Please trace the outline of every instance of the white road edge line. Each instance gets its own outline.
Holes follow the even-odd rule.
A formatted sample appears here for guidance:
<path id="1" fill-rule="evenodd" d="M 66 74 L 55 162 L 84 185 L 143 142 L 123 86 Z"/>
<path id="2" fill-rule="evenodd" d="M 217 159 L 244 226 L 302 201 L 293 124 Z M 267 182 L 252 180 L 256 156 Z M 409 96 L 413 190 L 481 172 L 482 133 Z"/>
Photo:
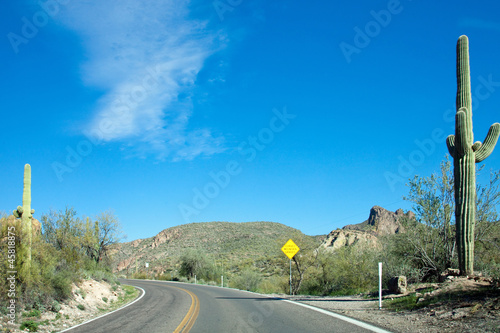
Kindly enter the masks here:
<path id="1" fill-rule="evenodd" d="M 369 324 L 349 317 L 345 316 L 332 312 L 319 308 L 309 305 L 298 302 L 293 301 L 284 299 L 279 300 L 287 302 L 294 304 L 313 310 L 333 317 L 350 323 L 355 325 L 372 331 L 378 333 L 393 333 L 383 329 Z"/>
<path id="2" fill-rule="evenodd" d="M 135 286 L 132 287 L 142 290 L 142 292 L 143 292 L 141 296 L 132 302 L 127 304 L 120 308 L 113 311 L 100 316 L 89 320 L 82 323 L 66 329 L 62 331 L 59 331 L 59 333 L 67 332 L 68 331 L 86 324 L 96 320 L 104 317 L 111 314 L 121 310 L 133 304 L 138 301 L 146 294 L 145 290 L 139 287 Z"/>

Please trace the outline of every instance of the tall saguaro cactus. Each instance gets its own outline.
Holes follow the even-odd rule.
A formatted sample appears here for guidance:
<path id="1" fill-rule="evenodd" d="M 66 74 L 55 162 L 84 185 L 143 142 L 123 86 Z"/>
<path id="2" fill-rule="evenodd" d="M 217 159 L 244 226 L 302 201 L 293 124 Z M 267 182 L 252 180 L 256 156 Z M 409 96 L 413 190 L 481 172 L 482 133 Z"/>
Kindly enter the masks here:
<path id="1" fill-rule="evenodd" d="M 31 257 L 32 235 L 32 216 L 34 213 L 34 209 L 31 209 L 31 166 L 27 163 L 24 168 L 24 174 L 23 199 L 22 206 L 18 206 L 16 210 L 13 211 L 14 217 L 22 219 L 22 229 L 23 237 L 27 238 L 23 240 L 26 251 L 25 266 L 23 269 L 29 274 L 31 265 Z"/>
<path id="2" fill-rule="evenodd" d="M 478 141 L 474 143 L 472 124 L 472 104 L 470 78 L 469 53 L 468 37 L 464 35 L 459 37 L 457 44 L 457 86 L 455 128 L 455 135 L 448 136 L 447 141 L 448 150 L 454 161 L 454 182 L 455 198 L 456 238 L 460 271 L 460 275 L 469 275 L 473 273 L 474 250 L 474 233 L 476 206 L 475 164 L 484 160 L 492 153 L 500 133 L 500 124 L 496 123 L 491 126 L 483 143 Z"/>

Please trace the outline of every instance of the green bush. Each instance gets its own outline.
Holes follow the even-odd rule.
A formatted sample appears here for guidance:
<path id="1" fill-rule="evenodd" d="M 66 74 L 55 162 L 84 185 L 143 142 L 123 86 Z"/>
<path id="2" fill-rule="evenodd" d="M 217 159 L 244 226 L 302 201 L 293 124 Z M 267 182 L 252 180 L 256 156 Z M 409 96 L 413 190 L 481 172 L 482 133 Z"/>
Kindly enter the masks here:
<path id="1" fill-rule="evenodd" d="M 157 276 L 157 280 L 164 281 L 171 281 L 172 279 L 172 277 L 170 273 L 165 273 L 167 274 L 160 274 Z"/>
<path id="2" fill-rule="evenodd" d="M 51 311 L 55 312 L 59 312 L 61 310 L 61 306 L 60 303 L 54 300 L 51 305 Z"/>
<path id="3" fill-rule="evenodd" d="M 498 285 L 500 285 L 500 263 L 496 263 L 495 261 L 491 261 L 488 263 L 482 263 L 481 271 L 483 271 L 485 276 L 492 278 L 493 282 Z"/>
<path id="4" fill-rule="evenodd" d="M 338 249 L 333 252 L 324 251 L 319 254 L 315 268 L 308 271 L 303 283 L 302 293 L 308 294 L 325 295 L 344 295 L 355 294 L 368 291 L 377 286 L 378 277 L 377 254 L 376 249 L 372 249 L 361 245 L 355 245 Z"/>
<path id="5" fill-rule="evenodd" d="M 185 277 L 189 280 L 192 280 L 196 276 L 198 280 L 213 281 L 217 281 L 220 277 L 222 273 L 221 268 L 215 264 L 215 261 L 203 251 L 199 249 L 187 249 L 182 255 L 180 259 L 181 262 L 179 272 L 180 275 Z"/>
<path id="6" fill-rule="evenodd" d="M 147 273 L 143 272 L 137 272 L 139 273 L 134 273 L 132 276 L 133 279 L 148 279 L 148 277 Z"/>
<path id="7" fill-rule="evenodd" d="M 271 277 L 263 278 L 262 280 L 259 284 L 257 290 L 260 293 L 269 294 L 284 293 L 288 293 L 289 291 L 284 289 L 283 286 L 287 286 L 288 288 L 288 283 L 289 281 L 287 277 L 273 276 L 269 276 Z"/>
<path id="8" fill-rule="evenodd" d="M 111 272 L 101 269 L 100 270 L 96 270 L 92 272 L 91 277 L 97 281 L 105 281 L 111 283 L 115 283 L 116 279 L 116 277 Z"/>
<path id="9" fill-rule="evenodd" d="M 71 296 L 72 289 L 71 287 L 72 281 L 68 272 L 64 271 L 56 272 L 50 282 L 54 291 L 54 298 L 60 301 L 64 300 Z"/>
<path id="10" fill-rule="evenodd" d="M 81 304 L 78 304 L 77 307 L 79 310 L 84 311 L 85 310 L 85 306 Z"/>
<path id="11" fill-rule="evenodd" d="M 20 328 L 23 331 L 27 329 L 30 332 L 37 332 L 38 330 L 38 323 L 32 320 L 28 320 L 21 323 Z"/>
<path id="12" fill-rule="evenodd" d="M 23 304 L 26 310 L 30 310 L 34 309 L 38 310 L 42 312 L 49 306 L 51 299 L 51 294 L 46 291 L 46 288 L 38 288 L 38 291 L 35 287 L 33 290 L 26 290 L 20 294 L 20 303 Z"/>
<path id="13" fill-rule="evenodd" d="M 231 287 L 243 290 L 252 291 L 256 292 L 262 280 L 261 274 L 249 268 L 244 268 L 240 273 L 240 274 L 233 277 L 230 282 Z"/>
<path id="14" fill-rule="evenodd" d="M 33 317 L 40 318 L 41 316 L 41 311 L 37 309 L 34 309 L 28 312 L 25 312 L 21 315 L 24 317 Z"/>

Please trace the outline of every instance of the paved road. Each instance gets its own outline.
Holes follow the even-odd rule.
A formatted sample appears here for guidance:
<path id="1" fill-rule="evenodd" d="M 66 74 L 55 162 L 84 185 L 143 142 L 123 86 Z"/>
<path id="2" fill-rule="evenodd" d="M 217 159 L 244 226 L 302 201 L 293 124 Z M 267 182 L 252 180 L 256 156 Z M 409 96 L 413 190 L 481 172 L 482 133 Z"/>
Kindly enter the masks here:
<path id="1" fill-rule="evenodd" d="M 270 332 L 277 333 L 312 332 L 316 333 L 325 332 L 385 332 L 374 327 L 364 328 L 329 315 L 327 311 L 320 312 L 289 302 L 252 293 L 225 288 L 159 281 L 129 280 L 121 280 L 122 283 L 139 287 L 145 290 L 145 295 L 137 302 L 119 311 L 68 331 L 70 333 L 93 332 L 125 333 L 132 332 L 136 333 L 141 332 L 147 333 L 164 332 L 245 332 Z"/>

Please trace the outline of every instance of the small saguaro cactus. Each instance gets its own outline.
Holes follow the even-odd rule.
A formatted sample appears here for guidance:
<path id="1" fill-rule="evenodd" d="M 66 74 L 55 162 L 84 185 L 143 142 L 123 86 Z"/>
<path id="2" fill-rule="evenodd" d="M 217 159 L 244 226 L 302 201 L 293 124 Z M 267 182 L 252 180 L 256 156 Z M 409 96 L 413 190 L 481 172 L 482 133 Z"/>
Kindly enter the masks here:
<path id="1" fill-rule="evenodd" d="M 479 141 L 474 143 L 472 124 L 472 104 L 470 78 L 469 51 L 468 37 L 464 35 L 459 37 L 457 44 L 457 86 L 455 128 L 455 135 L 448 136 L 447 141 L 448 150 L 454 161 L 454 183 L 457 251 L 460 271 L 461 275 L 473 275 L 474 249 L 474 234 L 476 207 L 476 187 L 475 164 L 484 160 L 492 153 L 500 133 L 500 124 L 496 123 L 491 126 L 483 143 Z"/>
<path id="2" fill-rule="evenodd" d="M 21 218 L 22 222 L 22 229 L 23 237 L 26 237 L 28 239 L 24 242 L 26 249 L 26 265 L 25 269 L 28 273 L 30 271 L 31 261 L 32 232 L 32 217 L 34 213 L 34 209 L 31 209 L 31 166 L 27 163 L 24 168 L 24 178 L 23 195 L 23 199 L 22 206 L 18 206 L 17 209 L 13 211 L 13 215 L 17 218 Z"/>

